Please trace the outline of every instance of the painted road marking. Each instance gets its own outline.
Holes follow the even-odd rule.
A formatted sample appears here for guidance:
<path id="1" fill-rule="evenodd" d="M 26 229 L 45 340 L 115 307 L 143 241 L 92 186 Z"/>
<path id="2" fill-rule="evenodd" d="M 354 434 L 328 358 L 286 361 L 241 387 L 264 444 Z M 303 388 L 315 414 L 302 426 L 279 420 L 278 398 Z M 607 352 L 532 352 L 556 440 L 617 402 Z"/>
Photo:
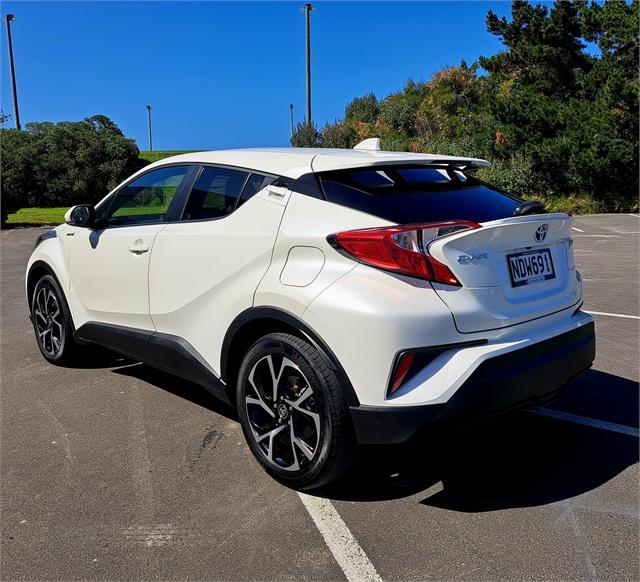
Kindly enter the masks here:
<path id="1" fill-rule="evenodd" d="M 591 311 L 587 311 L 585 310 L 586 313 L 593 315 L 605 316 L 630 319 L 639 320 L 640 320 L 640 316 L 623 314 L 618 314 L 605 312 Z"/>
<path id="2" fill-rule="evenodd" d="M 638 438 L 640 435 L 640 430 L 629 426 L 572 414 L 552 409 L 543 408 L 529 409 L 528 412 L 555 419 L 562 420 L 600 429 L 614 432 Z"/>
<path id="3" fill-rule="evenodd" d="M 580 232 L 584 232 L 584 230 L 574 227 L 572 227 L 572 231 L 573 230 Z"/>
<path id="4" fill-rule="evenodd" d="M 298 495 L 324 539 L 324 540 L 349 582 L 382 582 L 382 579 L 361 547 L 355 539 L 330 500 L 312 496 L 299 492 Z"/>

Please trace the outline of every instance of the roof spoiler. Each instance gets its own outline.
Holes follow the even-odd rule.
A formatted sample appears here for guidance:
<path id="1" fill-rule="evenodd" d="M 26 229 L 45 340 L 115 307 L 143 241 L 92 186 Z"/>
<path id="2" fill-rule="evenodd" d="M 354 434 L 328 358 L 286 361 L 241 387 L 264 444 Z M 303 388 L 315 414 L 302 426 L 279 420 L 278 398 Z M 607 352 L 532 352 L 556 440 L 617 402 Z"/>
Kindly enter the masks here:
<path id="1" fill-rule="evenodd" d="M 462 170 L 467 170 L 485 167 L 489 167 L 491 163 L 486 160 L 477 158 L 458 157 L 452 156 L 443 156 L 441 159 L 434 155 L 431 159 L 425 160 L 420 160 L 421 163 L 426 163 L 435 165 L 439 164 L 450 165 L 458 168 Z M 369 138 L 360 142 L 352 148 L 353 150 L 362 151 L 370 151 L 375 152 L 382 151 L 380 138 Z M 384 164 L 389 163 L 389 159 L 379 163 Z M 388 152 L 391 154 L 397 153 L 395 152 Z"/>

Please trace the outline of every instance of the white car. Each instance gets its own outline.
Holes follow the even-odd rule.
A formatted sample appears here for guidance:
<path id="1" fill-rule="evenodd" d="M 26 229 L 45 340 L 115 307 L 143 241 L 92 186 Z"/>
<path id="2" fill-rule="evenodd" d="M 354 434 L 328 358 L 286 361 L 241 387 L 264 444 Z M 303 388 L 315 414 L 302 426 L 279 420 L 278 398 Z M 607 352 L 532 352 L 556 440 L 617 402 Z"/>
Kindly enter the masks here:
<path id="1" fill-rule="evenodd" d="M 479 159 L 380 151 L 377 140 L 367 140 L 352 150 L 302 149 L 252 149 L 192 153 L 168 158 L 145 167 L 95 205 L 78 205 L 68 211 L 65 223 L 40 237 L 26 269 L 26 292 L 38 346 L 48 362 L 65 365 L 82 356 L 85 343 L 96 343 L 199 384 L 235 406 L 250 449 L 266 471 L 281 482 L 299 489 L 318 487 L 341 476 L 352 463 L 360 444 L 401 443 L 516 407 L 542 404 L 552 399 L 571 378 L 591 366 L 596 351 L 593 319 L 582 310 L 582 282 L 575 267 L 569 214 L 546 214 L 536 202 L 524 202 L 476 180 L 472 170 L 489 164 Z"/>

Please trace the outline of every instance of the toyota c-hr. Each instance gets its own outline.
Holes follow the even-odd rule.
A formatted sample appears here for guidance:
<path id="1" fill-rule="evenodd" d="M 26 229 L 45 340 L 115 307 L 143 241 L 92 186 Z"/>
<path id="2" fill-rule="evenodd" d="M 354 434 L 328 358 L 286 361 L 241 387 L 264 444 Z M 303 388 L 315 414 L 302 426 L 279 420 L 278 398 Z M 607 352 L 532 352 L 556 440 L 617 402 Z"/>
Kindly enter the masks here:
<path id="1" fill-rule="evenodd" d="M 474 178 L 474 170 L 489 163 L 480 159 L 381 151 L 375 138 L 348 150 L 308 149 L 261 149 L 191 153 L 168 158 L 145 167 L 96 204 L 75 206 L 66 213 L 66 223 L 39 237 L 27 268 L 26 293 L 38 347 L 49 363 L 69 365 L 83 354 L 85 344 L 98 344 L 201 385 L 236 408 L 249 448 L 266 471 L 283 483 L 299 489 L 317 487 L 337 478 L 351 465 L 360 444 L 400 443 L 512 408 L 549 402 L 572 377 L 591 366 L 596 342 L 592 318 L 582 310 L 582 282 L 574 263 L 570 215 L 545 212 L 538 203 L 521 201 Z"/>

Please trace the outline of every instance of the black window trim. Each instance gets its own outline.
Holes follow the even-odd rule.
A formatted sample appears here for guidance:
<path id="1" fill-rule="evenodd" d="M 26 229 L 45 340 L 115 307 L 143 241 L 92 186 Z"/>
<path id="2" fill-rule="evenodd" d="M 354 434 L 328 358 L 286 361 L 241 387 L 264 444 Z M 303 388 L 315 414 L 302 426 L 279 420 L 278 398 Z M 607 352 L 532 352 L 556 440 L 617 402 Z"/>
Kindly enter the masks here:
<path id="1" fill-rule="evenodd" d="M 111 225 L 106 224 L 98 226 L 95 230 L 102 230 L 162 224 L 207 222 L 226 218 L 237 210 L 239 200 L 251 174 L 257 174 L 274 179 L 274 183 L 284 186 L 297 193 L 327 201 L 319 179 L 319 174 L 312 172 L 293 178 L 249 167 L 221 163 L 186 161 L 167 163 L 151 168 L 146 171 L 129 178 L 107 197 L 103 200 L 102 204 L 108 204 L 107 215 L 114 198 L 123 188 L 127 187 L 130 183 L 152 171 L 175 166 L 188 166 L 189 168 L 185 176 L 172 200 L 165 216 L 165 220 L 159 220 L 133 224 Z M 182 216 L 192 189 L 204 167 L 214 167 L 230 169 L 248 172 L 248 176 L 237 199 L 233 212 L 220 217 L 190 220 L 182 220 Z"/>

